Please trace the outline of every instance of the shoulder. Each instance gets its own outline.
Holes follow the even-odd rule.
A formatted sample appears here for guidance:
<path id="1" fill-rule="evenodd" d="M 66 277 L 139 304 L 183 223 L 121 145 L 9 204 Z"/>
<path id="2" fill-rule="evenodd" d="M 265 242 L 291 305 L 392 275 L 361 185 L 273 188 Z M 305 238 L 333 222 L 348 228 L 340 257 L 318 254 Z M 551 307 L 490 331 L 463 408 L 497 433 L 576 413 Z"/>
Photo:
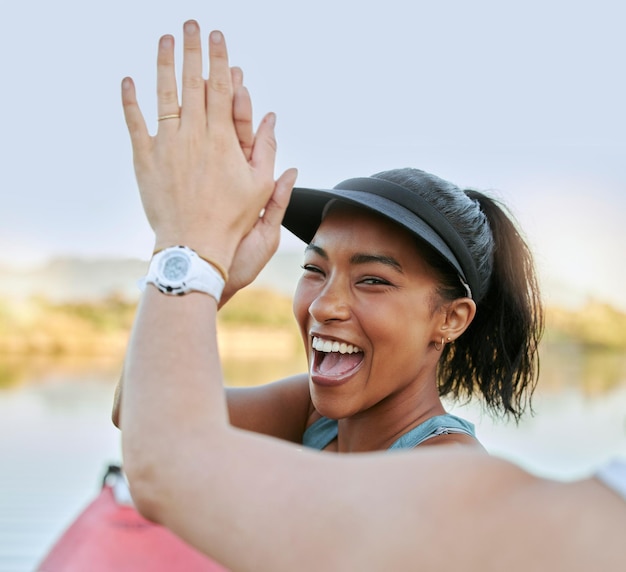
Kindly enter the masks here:
<path id="1" fill-rule="evenodd" d="M 257 385 L 227 387 L 226 391 L 229 396 L 234 396 L 251 394 L 262 395 L 268 395 L 297 396 L 306 393 L 308 396 L 308 374 L 304 373 L 300 373 L 271 382 Z"/>
<path id="2" fill-rule="evenodd" d="M 473 446 L 478 450 L 485 451 L 484 447 L 476 437 L 471 435 L 458 433 L 454 434 L 448 433 L 450 434 L 443 434 L 435 436 L 422 442 L 419 447 L 423 447 L 445 445 L 452 445 Z"/>

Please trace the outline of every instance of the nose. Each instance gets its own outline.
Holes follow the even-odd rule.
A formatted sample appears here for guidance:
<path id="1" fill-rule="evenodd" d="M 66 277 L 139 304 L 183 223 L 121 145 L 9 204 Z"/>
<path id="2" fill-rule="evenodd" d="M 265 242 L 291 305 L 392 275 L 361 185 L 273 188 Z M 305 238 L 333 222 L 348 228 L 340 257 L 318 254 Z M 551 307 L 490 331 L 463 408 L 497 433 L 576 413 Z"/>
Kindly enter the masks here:
<path id="1" fill-rule="evenodd" d="M 346 285 L 336 278 L 331 278 L 324 286 L 324 287 L 312 301 L 309 307 L 309 313 L 317 323 L 324 323 L 333 320 L 348 320 L 351 314 L 349 300 L 350 292 Z"/>

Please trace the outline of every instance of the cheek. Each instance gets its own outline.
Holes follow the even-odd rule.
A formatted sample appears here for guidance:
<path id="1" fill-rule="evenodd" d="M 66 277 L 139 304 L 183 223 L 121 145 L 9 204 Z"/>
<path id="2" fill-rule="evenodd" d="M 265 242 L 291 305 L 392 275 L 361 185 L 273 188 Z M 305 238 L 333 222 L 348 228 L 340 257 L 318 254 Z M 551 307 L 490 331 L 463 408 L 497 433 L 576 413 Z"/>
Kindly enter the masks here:
<path id="1" fill-rule="evenodd" d="M 395 295 L 389 295 L 383 293 L 379 296 L 367 296 L 359 297 L 357 304 L 353 304 L 354 312 L 357 313 L 361 322 L 368 325 L 368 328 L 380 333 L 381 336 L 386 337 L 392 336 L 405 327 L 406 323 L 414 319 L 414 306 L 403 297 Z"/>
<path id="2" fill-rule="evenodd" d="M 428 332 L 429 328 L 429 320 L 421 300 L 416 300 L 411 304 L 403 303 L 394 305 L 370 304 L 367 312 L 361 312 L 360 317 L 364 328 L 366 328 L 375 345 L 382 351 L 378 353 L 400 362 L 408 356 L 414 356 L 423 351 L 429 342 Z"/>
<path id="3" fill-rule="evenodd" d="M 294 296 L 292 305 L 293 313 L 302 333 L 303 337 L 307 338 L 307 326 L 309 314 L 309 309 L 312 299 L 312 294 L 301 279 L 298 283 Z"/>

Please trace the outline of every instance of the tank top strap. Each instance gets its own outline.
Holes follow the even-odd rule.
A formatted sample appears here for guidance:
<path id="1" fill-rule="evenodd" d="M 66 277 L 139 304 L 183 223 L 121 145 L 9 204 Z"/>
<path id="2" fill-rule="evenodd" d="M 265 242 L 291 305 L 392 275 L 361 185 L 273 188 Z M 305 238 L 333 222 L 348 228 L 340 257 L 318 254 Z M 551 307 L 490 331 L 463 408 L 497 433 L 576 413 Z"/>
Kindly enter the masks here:
<path id="1" fill-rule="evenodd" d="M 429 439 L 440 435 L 449 434 L 465 434 L 475 438 L 476 437 L 474 424 L 459 417 L 447 413 L 442 415 L 436 416 L 428 419 L 403 435 L 390 446 L 388 450 L 399 449 L 414 448 Z"/>
<path id="2" fill-rule="evenodd" d="M 304 446 L 315 449 L 322 450 L 338 436 L 338 424 L 336 420 L 330 419 L 325 417 L 321 417 L 309 426 L 305 431 L 303 435 L 302 442 Z"/>

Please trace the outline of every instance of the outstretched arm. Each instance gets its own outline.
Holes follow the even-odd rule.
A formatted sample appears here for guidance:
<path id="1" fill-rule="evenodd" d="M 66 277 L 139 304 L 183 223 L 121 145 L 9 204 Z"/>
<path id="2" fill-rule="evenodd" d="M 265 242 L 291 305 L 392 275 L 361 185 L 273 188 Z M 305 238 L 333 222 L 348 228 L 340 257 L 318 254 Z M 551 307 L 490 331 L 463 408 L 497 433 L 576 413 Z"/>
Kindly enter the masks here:
<path id="1" fill-rule="evenodd" d="M 264 432 L 270 431 L 277 437 L 294 439 L 298 429 L 306 422 L 309 400 L 304 398 L 303 385 L 300 380 L 286 381 L 255 391 L 239 390 L 229 402 L 231 417 L 236 423 L 249 429 Z M 270 197 L 251 229 L 238 244 L 229 272 L 229 279 L 226 284 L 219 304 L 220 308 L 238 291 L 251 283 L 275 252 L 279 243 L 281 222 L 288 203 L 295 174 L 294 170 L 278 180 Z M 256 138 L 254 130 L 251 98 L 243 82 L 243 70 L 233 66 L 230 70 L 232 89 L 232 122 L 242 155 L 248 163 L 252 161 Z M 160 88 L 164 98 L 173 97 L 175 86 L 167 70 L 167 65 L 173 66 L 173 57 L 168 51 L 172 40 L 169 36 L 161 41 L 159 63 L 161 73 Z M 123 383 L 121 378 L 115 390 L 112 412 L 112 422 L 120 427 L 120 410 Z M 133 113 L 135 102 L 129 103 L 130 119 L 134 118 L 141 124 L 143 118 Z M 173 112 L 176 107 L 166 108 L 164 103 L 162 109 Z M 305 413 L 295 415 L 299 410 Z M 246 393 L 255 394 L 246 397 Z M 156 138 L 151 141 L 156 145 Z"/>
<path id="2" fill-rule="evenodd" d="M 537 479 L 503 461 L 476 452 L 445 449 L 343 456 L 300 450 L 290 444 L 233 428 L 228 422 L 215 330 L 217 301 L 199 292 L 171 298 L 148 286 L 141 300 L 126 360 L 122 412 L 124 462 L 134 499 L 141 513 L 169 527 L 181 537 L 234 570 L 399 570 L 420 568 L 428 570 L 501 570 L 503 566 L 511 570 L 558 569 L 615 569 L 626 562 L 622 531 L 626 528 L 626 511 L 622 503 L 593 479 L 574 484 L 559 484 Z M 211 34 L 209 82 L 201 81 L 201 51 L 198 26 L 192 22 L 185 25 L 182 119 L 160 124 L 156 138 L 149 138 L 129 79 L 124 82 L 123 99 L 134 151 L 137 176 L 146 212 L 155 231 L 157 246 L 185 243 L 230 269 L 237 248 L 273 192 L 273 118 L 266 118 L 257 132 L 249 161 L 242 151 L 232 119 L 232 84 L 222 35 Z M 165 38 L 159 49 L 159 114 L 176 113 L 172 39 Z M 289 172 L 281 180 L 294 180 Z"/>
<path id="3" fill-rule="evenodd" d="M 236 252 L 259 223 L 259 213 L 265 208 L 265 215 L 277 215 L 271 204 L 277 188 L 292 188 L 296 171 L 289 170 L 275 182 L 273 174 L 276 146 L 274 135 L 274 116 L 270 113 L 263 119 L 255 135 L 236 127 L 233 111 L 234 89 L 224 41 L 220 33 L 213 32 L 210 42 L 210 74 L 207 82 L 202 78 L 202 51 L 198 26 L 194 21 L 185 24 L 182 105 L 178 101 L 174 62 L 174 38 L 164 36 L 159 43 L 157 84 L 159 123 L 157 135 L 151 138 L 138 106 L 133 82 L 128 78 L 123 81 L 122 94 L 125 115 L 132 143 L 135 169 L 144 209 L 155 234 L 155 250 L 182 243 L 230 271 Z M 215 333 L 216 299 L 196 293 L 179 298 L 168 298 L 149 286 L 142 300 L 125 367 L 124 395 L 121 416 L 128 474 L 142 474 L 169 450 L 168 437 L 179 438 L 167 429 L 155 432 L 156 428 L 178 427 L 196 419 L 201 423 L 227 422 Z M 191 339 L 184 323 L 179 332 L 175 323 L 160 310 L 161 306 L 186 315 L 186 325 L 196 330 Z M 156 336 L 168 341 L 166 351 L 160 342 L 154 343 Z M 167 363 L 173 351 L 178 365 Z M 170 382 L 175 379 L 185 379 L 179 387 Z M 156 305 L 156 309 L 144 310 L 146 304 Z M 179 355 L 177 346 L 188 348 Z"/>
<path id="4" fill-rule="evenodd" d="M 276 251 L 279 243 L 281 222 L 288 204 L 293 181 L 290 177 L 283 177 L 277 181 L 273 192 L 262 213 L 251 229 L 238 245 L 229 273 L 229 279 L 226 284 L 219 303 L 219 308 L 223 307 L 237 292 L 251 283 Z M 231 67 L 231 77 L 233 97 L 232 111 L 233 123 L 243 156 L 251 162 L 255 139 L 253 124 L 252 104 L 249 92 L 243 82 L 243 71 L 238 67 Z M 231 408 L 239 419 L 253 420 L 257 418 L 265 419 L 280 416 L 280 403 L 286 401 L 282 391 L 267 391 L 264 402 L 258 408 L 259 400 L 243 399 L 234 399 Z M 123 383 L 121 378 L 115 389 L 112 411 L 112 420 L 115 426 L 120 427 L 120 410 Z M 287 391 L 286 403 L 289 407 L 289 397 L 293 392 Z"/>

